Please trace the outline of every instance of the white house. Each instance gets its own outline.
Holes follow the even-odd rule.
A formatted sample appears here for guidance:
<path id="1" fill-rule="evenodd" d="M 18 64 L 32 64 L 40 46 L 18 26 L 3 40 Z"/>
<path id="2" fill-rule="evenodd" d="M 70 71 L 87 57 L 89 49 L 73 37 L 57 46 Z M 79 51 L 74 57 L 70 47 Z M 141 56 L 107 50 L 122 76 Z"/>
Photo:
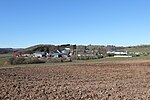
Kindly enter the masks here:
<path id="1" fill-rule="evenodd" d="M 33 53 L 33 57 L 42 58 L 40 57 L 45 57 L 46 55 L 46 53 L 44 52 L 35 52 L 37 53 Z"/>
<path id="2" fill-rule="evenodd" d="M 113 51 L 108 51 L 107 54 L 108 54 L 121 55 L 127 55 L 128 53 L 128 51 L 126 50 L 111 50 Z"/>

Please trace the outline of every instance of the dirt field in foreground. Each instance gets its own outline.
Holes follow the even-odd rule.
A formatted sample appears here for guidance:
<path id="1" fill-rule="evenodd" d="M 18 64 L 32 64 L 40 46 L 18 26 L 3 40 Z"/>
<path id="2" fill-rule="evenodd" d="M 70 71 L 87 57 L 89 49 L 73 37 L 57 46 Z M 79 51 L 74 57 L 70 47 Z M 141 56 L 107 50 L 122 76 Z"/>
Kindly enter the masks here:
<path id="1" fill-rule="evenodd" d="M 110 62 L 92 63 L 70 64 L 65 64 L 61 65 L 59 64 L 52 65 L 45 67 L 39 67 L 7 68 L 0 69 L 0 100 L 88 100 L 143 100 L 150 100 L 150 61 L 133 61 L 131 62 Z"/>

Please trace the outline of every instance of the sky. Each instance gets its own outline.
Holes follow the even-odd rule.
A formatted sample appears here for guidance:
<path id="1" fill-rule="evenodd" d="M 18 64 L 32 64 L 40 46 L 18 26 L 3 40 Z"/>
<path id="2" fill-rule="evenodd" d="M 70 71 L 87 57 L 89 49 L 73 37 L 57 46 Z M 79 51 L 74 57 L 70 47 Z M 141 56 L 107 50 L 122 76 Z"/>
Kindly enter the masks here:
<path id="1" fill-rule="evenodd" d="M 9 48 L 7 47 L 16 48 L 24 48 L 39 44 L 52 44 L 56 45 L 65 44 L 75 44 L 80 45 L 78 44 L 87 45 L 91 44 L 94 45 L 107 45 L 126 46 L 150 44 L 150 0 L 0 0 L 0 48 Z"/>

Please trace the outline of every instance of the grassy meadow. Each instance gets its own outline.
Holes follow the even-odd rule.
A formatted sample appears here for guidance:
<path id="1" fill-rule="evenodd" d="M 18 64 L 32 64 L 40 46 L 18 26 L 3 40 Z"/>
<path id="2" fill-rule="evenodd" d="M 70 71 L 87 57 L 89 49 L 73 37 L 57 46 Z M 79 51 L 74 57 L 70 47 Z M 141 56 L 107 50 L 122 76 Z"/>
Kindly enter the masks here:
<path id="1" fill-rule="evenodd" d="M 90 62 L 97 62 L 112 61 L 128 61 L 143 60 L 150 60 L 150 54 L 146 55 L 142 55 L 134 57 L 128 58 L 123 58 L 109 57 L 99 59 L 85 60 L 73 60 L 73 62 L 69 62 L 70 63 L 83 63 L 87 62 L 85 63 Z M 22 65 L 11 65 L 7 63 L 8 59 L 13 56 L 11 55 L 13 54 L 0 54 L 0 67 L 8 67 L 8 65 L 11 66 L 24 66 Z M 135 47 L 133 48 L 127 48 L 126 50 L 130 51 L 131 52 L 146 52 L 150 51 L 150 47 L 144 47 L 146 48 L 142 47 L 141 48 L 139 47 Z M 62 64 L 69 63 L 67 62 L 63 62 L 65 63 L 43 63 L 42 65 L 45 65 L 45 66 L 55 64 Z M 32 66 L 36 65 L 34 66 L 42 66 L 40 65 L 42 64 L 28 64 L 30 65 L 26 65 L 25 66 Z"/>
<path id="2" fill-rule="evenodd" d="M 13 54 L 0 54 L 0 66 L 5 65 L 7 61 L 12 55 Z"/>
<path id="3" fill-rule="evenodd" d="M 121 57 L 123 58 L 121 58 L 113 57 L 100 59 L 100 61 L 126 61 L 139 60 L 150 60 L 150 55 L 146 56 L 142 56 L 144 55 L 136 57 L 126 58 Z"/>
<path id="4" fill-rule="evenodd" d="M 129 47 L 128 47 L 124 49 L 130 52 L 140 52 L 144 53 L 145 52 L 150 53 L 150 46 L 149 45 L 145 46 L 144 45 L 142 46 Z"/>
<path id="5" fill-rule="evenodd" d="M 66 62 L 60 63 L 62 62 L 58 63 L 49 63 L 35 64 L 30 64 L 24 66 L 37 66 L 44 65 L 45 66 L 55 64 L 59 64 L 74 63 L 83 63 L 94 62 L 98 62 L 113 61 L 128 61 L 143 60 L 150 60 L 150 55 L 146 56 L 142 56 L 127 58 L 123 58 L 109 57 L 104 58 L 100 59 L 85 60 L 73 60 L 73 62 Z M 11 58 L 11 55 L 5 55 L 7 54 L 3 55 L 0 55 L 0 65 L 1 67 L 5 67 L 6 66 L 7 68 L 8 64 L 6 63 L 10 56 Z M 21 65 L 8 65 L 11 66 L 17 66 L 15 67 L 19 66 L 22 66 L 23 68 L 24 65 L 25 64 Z"/>

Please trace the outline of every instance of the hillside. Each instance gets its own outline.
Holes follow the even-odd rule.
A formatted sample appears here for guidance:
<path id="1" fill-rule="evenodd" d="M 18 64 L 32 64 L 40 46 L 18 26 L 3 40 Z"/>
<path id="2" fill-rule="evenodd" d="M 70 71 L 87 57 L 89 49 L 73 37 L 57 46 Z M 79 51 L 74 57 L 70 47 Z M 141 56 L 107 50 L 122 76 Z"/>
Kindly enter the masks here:
<path id="1" fill-rule="evenodd" d="M 52 52 L 59 49 L 60 50 L 65 49 L 63 48 L 68 47 L 72 49 L 73 50 L 77 49 L 77 51 L 81 52 L 85 52 L 86 50 L 97 51 L 101 51 L 116 50 L 128 50 L 130 52 L 140 52 L 144 53 L 145 52 L 150 53 L 150 45 L 143 45 L 133 46 L 123 47 L 119 47 L 111 45 L 104 46 L 102 45 L 73 45 L 69 44 L 61 45 L 51 45 L 39 44 L 41 45 L 37 45 L 29 47 L 24 49 L 20 49 L 6 48 L 0 48 L 0 54 L 5 54 L 12 53 L 14 51 L 19 51 L 23 53 L 27 53 L 42 52 Z"/>
<path id="2" fill-rule="evenodd" d="M 39 44 L 41 45 L 37 45 L 26 48 L 20 51 L 20 52 L 24 53 L 28 53 L 41 52 L 48 52 L 49 53 L 50 52 L 54 52 L 56 50 L 62 50 L 66 47 L 68 47 L 74 49 L 75 45 L 66 44 L 64 45 L 49 45 Z"/>
<path id="3" fill-rule="evenodd" d="M 69 44 L 59 45 L 50 45 L 41 44 L 33 46 L 32 46 L 24 49 L 19 52 L 25 53 L 29 53 L 40 52 L 49 52 L 47 53 L 52 52 L 54 52 L 56 50 L 62 50 L 67 47 L 71 48 L 71 50 L 74 50 L 78 52 L 86 52 L 87 50 L 92 52 L 96 52 L 97 51 L 101 53 L 106 53 L 106 51 L 113 50 L 117 50 L 126 49 L 130 51 L 133 51 L 130 49 L 136 48 L 136 46 L 134 47 L 125 47 L 121 46 L 119 47 L 111 45 L 103 46 L 105 45 L 73 45 Z"/>
<path id="4" fill-rule="evenodd" d="M 26 48 L 20 51 L 23 53 L 31 53 L 39 51 L 43 52 L 41 51 L 49 52 L 54 49 L 55 49 L 55 46 L 53 45 L 46 45 L 40 44 L 42 45 L 37 45 Z"/>
<path id="5" fill-rule="evenodd" d="M 150 53 L 150 45 L 141 45 L 137 46 L 133 46 L 127 47 L 124 48 L 130 52 L 140 52 L 144 53 L 145 52 Z"/>
<path id="6" fill-rule="evenodd" d="M 110 50 L 124 49 L 124 47 L 118 47 L 111 45 L 103 46 L 105 45 L 73 45 L 69 44 L 57 45 L 49 45 L 39 44 L 41 45 L 37 45 L 26 48 L 20 51 L 22 54 L 31 54 L 35 52 L 45 52 L 49 53 L 53 52 L 57 50 L 64 50 L 66 48 L 70 48 L 71 52 L 74 54 L 101 54 L 106 55 L 106 52 Z"/>
<path id="7" fill-rule="evenodd" d="M 0 54 L 6 54 L 11 53 L 15 50 L 12 48 L 0 48 Z"/>

